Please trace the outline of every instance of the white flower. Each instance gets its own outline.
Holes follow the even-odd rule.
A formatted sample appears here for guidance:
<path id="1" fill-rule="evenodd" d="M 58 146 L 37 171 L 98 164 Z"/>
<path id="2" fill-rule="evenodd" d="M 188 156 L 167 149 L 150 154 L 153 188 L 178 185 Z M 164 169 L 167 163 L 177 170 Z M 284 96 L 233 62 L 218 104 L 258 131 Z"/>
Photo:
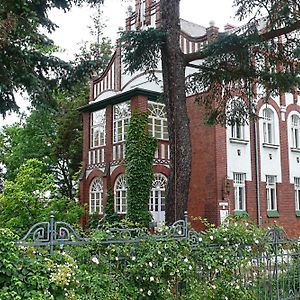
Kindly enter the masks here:
<path id="1" fill-rule="evenodd" d="M 152 267 L 153 266 L 152 262 L 149 262 L 149 266 Z"/>
<path id="2" fill-rule="evenodd" d="M 161 255 L 161 251 L 159 250 L 158 249 L 158 254 Z"/>
<path id="3" fill-rule="evenodd" d="M 192 270 L 192 266 L 190 264 L 189 266 L 189 270 Z"/>
<path id="4" fill-rule="evenodd" d="M 216 286 L 214 285 L 210 286 L 214 289 L 216 289 Z"/>
<path id="5" fill-rule="evenodd" d="M 93 262 L 98 265 L 99 263 L 99 261 L 97 257 L 95 256 L 92 257 L 92 262 Z"/>
<path id="6" fill-rule="evenodd" d="M 225 236 L 224 241 L 227 241 L 227 238 Z"/>
<path id="7" fill-rule="evenodd" d="M 259 242 L 256 238 L 255 243 L 258 244 L 259 244 Z"/>
<path id="8" fill-rule="evenodd" d="M 144 289 L 140 288 L 140 292 L 143 292 L 143 290 Z"/>
<path id="9" fill-rule="evenodd" d="M 152 275 L 150 278 L 150 282 L 154 281 L 154 277 Z"/>
<path id="10" fill-rule="evenodd" d="M 202 238 L 200 236 L 198 240 L 200 241 L 198 242 L 202 242 Z"/>
<path id="11" fill-rule="evenodd" d="M 211 266 L 208 266 L 209 271 L 211 268 Z"/>
<path id="12" fill-rule="evenodd" d="M 215 238 L 211 235 L 209 238 L 212 240 Z"/>
<path id="13" fill-rule="evenodd" d="M 185 262 L 187 263 L 188 262 L 188 258 L 185 258 L 184 261 Z"/>
<path id="14" fill-rule="evenodd" d="M 225 248 L 222 246 L 219 248 L 222 250 Z"/>
<path id="15" fill-rule="evenodd" d="M 134 257 L 133 255 L 131 259 L 133 260 L 131 261 L 133 261 L 137 260 L 136 259 L 135 255 Z"/>
<path id="16" fill-rule="evenodd" d="M 152 293 L 149 289 L 147 293 L 150 297 Z"/>
<path id="17" fill-rule="evenodd" d="M 164 261 L 167 261 L 167 259 L 168 258 L 164 257 Z"/>
<path id="18" fill-rule="evenodd" d="M 116 256 L 115 259 L 117 261 L 120 259 Z"/>
<path id="19" fill-rule="evenodd" d="M 240 288 L 238 284 L 236 287 L 236 289 L 239 289 Z"/>
<path id="20" fill-rule="evenodd" d="M 181 229 L 180 231 L 179 229 L 178 234 L 181 235 L 182 233 Z"/>

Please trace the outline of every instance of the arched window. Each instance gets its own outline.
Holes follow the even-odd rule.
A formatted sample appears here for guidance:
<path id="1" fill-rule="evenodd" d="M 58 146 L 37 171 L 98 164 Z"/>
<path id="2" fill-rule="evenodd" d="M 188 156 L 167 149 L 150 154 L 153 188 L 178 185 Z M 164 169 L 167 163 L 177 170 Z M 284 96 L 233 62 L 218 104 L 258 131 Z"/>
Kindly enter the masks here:
<path id="1" fill-rule="evenodd" d="M 300 148 L 300 117 L 297 115 L 292 115 L 291 121 L 291 125 L 292 141 L 292 147 L 295 148 Z"/>
<path id="2" fill-rule="evenodd" d="M 91 113 L 91 141 L 90 139 L 91 148 L 105 145 L 105 135 L 106 119 L 105 117 L 106 113 L 106 109 L 104 109 Z"/>
<path id="3" fill-rule="evenodd" d="M 92 182 L 90 186 L 89 206 L 89 210 L 90 214 L 97 213 L 102 213 L 103 192 L 103 181 L 101 177 L 96 177 Z"/>
<path id="4" fill-rule="evenodd" d="M 151 192 L 150 193 L 149 206 L 149 210 L 152 214 L 154 221 L 158 223 L 163 223 L 165 220 L 165 194 L 167 182 L 167 178 L 162 174 L 161 173 L 158 173 L 154 174 L 154 180 L 152 186 Z"/>
<path id="5" fill-rule="evenodd" d="M 164 104 L 152 102 L 148 102 L 149 120 L 149 131 L 152 135 L 154 137 L 158 139 L 167 140 L 168 140 L 168 131 L 167 118 L 165 106 Z"/>
<path id="6" fill-rule="evenodd" d="M 127 211 L 127 189 L 125 177 L 123 174 L 117 177 L 115 184 L 114 193 L 115 191 L 115 211 L 120 214 L 125 214 Z"/>
<path id="7" fill-rule="evenodd" d="M 264 143 L 271 144 L 275 144 L 274 129 L 274 113 L 271 109 L 267 108 L 266 107 L 263 111 L 263 139 Z"/>
<path id="8" fill-rule="evenodd" d="M 113 139 L 114 143 L 122 142 L 125 141 L 128 125 L 130 120 L 131 114 L 130 102 L 128 101 L 126 102 L 120 103 L 113 106 L 113 131 L 114 129 Z"/>

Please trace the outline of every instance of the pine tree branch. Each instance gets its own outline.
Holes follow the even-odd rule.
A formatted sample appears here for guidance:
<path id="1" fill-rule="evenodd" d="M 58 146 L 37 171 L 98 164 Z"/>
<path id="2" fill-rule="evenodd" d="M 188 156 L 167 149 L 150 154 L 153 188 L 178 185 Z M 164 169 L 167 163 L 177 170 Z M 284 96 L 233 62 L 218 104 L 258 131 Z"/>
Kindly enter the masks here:
<path id="1" fill-rule="evenodd" d="M 300 29 L 300 20 L 296 21 L 290 25 L 282 28 L 272 30 L 260 33 L 258 36 L 253 35 L 249 35 L 247 38 L 250 42 L 255 36 L 256 40 L 267 41 L 273 39 L 280 36 L 288 34 L 298 29 Z M 188 54 L 184 54 L 184 59 L 186 66 L 188 66 L 190 62 L 197 60 L 202 60 L 208 58 L 211 54 L 211 52 L 207 49 L 204 50 Z M 231 45 L 233 46 L 228 46 L 227 51 L 228 52 L 234 52 L 239 50 L 240 49 L 240 45 L 234 44 Z"/>

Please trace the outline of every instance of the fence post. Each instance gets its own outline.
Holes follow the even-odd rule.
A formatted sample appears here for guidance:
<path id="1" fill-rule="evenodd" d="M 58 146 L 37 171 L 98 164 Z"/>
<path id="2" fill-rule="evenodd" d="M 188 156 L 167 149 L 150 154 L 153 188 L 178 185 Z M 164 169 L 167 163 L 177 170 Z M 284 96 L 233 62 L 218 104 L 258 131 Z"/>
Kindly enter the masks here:
<path id="1" fill-rule="evenodd" d="M 55 212 L 51 211 L 50 220 L 50 254 L 52 255 L 54 251 L 54 213 Z"/>
<path id="2" fill-rule="evenodd" d="M 186 210 L 184 213 L 185 230 L 185 238 L 188 239 L 188 213 Z"/>

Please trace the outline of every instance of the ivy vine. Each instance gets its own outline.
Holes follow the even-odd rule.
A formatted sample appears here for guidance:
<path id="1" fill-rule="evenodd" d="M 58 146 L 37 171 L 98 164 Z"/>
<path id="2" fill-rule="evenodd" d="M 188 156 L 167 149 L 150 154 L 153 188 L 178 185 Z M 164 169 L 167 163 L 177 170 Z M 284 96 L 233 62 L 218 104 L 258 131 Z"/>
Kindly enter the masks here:
<path id="1" fill-rule="evenodd" d="M 150 191 L 154 177 L 152 167 L 155 149 L 156 149 L 157 143 L 156 139 L 151 136 L 148 131 L 148 113 L 142 113 L 137 108 L 133 113 L 128 129 L 128 133 L 125 145 L 125 153 L 126 171 L 125 173 L 127 185 L 127 216 L 130 221 L 138 223 L 147 228 L 152 218 L 148 208 Z"/>

